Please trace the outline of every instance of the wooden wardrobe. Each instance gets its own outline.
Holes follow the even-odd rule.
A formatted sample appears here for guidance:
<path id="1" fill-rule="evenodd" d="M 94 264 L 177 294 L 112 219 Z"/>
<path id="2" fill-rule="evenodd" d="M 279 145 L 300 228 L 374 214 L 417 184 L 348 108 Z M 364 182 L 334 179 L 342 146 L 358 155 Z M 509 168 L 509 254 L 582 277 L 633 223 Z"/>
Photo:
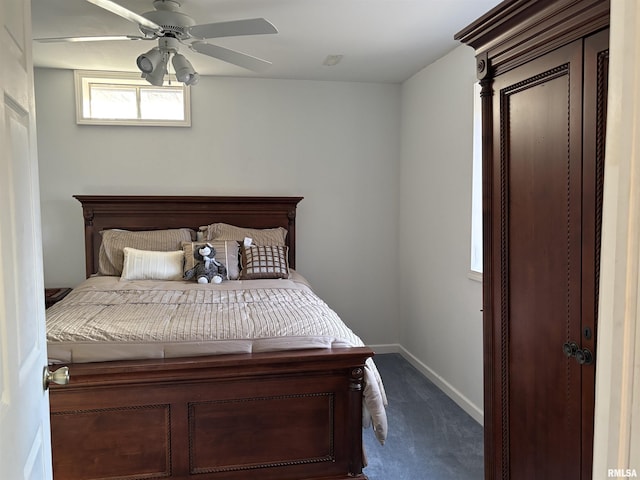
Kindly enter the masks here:
<path id="1" fill-rule="evenodd" d="M 478 75 L 482 89 L 484 274 L 483 278 L 485 453 L 485 479 L 541 480 L 590 480 L 592 470 L 598 287 L 608 65 L 609 1 L 605 0 L 511 0 L 502 3 L 455 36 L 475 49 Z"/>

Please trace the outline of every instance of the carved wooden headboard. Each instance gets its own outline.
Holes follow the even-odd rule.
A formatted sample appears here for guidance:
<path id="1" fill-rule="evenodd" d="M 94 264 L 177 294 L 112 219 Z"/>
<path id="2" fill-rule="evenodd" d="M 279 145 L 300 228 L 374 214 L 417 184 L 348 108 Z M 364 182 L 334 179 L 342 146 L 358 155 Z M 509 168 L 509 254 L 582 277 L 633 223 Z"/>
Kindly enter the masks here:
<path id="1" fill-rule="evenodd" d="M 282 227 L 288 230 L 286 241 L 289 248 L 289 262 L 291 267 L 295 269 L 296 238 L 295 229 L 296 207 L 303 197 L 223 196 L 122 196 L 100 195 L 73 195 L 82 205 L 84 218 L 86 269 L 87 277 L 98 271 L 98 255 L 102 230 L 116 228 L 131 230 L 151 230 L 187 227 L 196 230 L 201 226 L 218 222 L 252 228 L 269 228 Z"/>

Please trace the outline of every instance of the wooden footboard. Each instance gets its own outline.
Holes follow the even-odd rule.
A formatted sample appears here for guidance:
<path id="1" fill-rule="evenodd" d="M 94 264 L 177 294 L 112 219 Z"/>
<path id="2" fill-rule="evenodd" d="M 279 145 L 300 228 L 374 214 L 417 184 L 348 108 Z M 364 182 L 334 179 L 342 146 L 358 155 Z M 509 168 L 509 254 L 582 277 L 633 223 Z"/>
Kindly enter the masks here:
<path id="1" fill-rule="evenodd" d="M 70 365 L 71 383 L 66 386 L 52 386 L 50 394 L 54 479 L 59 480 L 92 479 L 258 479 L 265 480 L 366 478 L 362 472 L 362 391 L 365 360 L 374 354 L 369 348 L 297 351 L 157 360 L 125 361 Z"/>

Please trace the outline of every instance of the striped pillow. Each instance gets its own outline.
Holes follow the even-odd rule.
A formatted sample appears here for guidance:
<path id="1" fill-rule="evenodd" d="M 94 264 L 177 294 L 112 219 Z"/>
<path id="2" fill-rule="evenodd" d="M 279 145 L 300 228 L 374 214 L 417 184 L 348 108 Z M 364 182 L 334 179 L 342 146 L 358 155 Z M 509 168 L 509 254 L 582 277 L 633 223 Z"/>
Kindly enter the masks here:
<path id="1" fill-rule="evenodd" d="M 239 263 L 239 244 L 235 241 L 218 241 L 212 240 L 207 242 L 183 242 L 182 247 L 184 254 L 184 273 L 194 267 L 196 263 L 194 252 L 203 245 L 207 243 L 211 244 L 215 250 L 215 259 L 226 267 L 227 271 L 227 276 L 229 280 L 237 280 L 240 274 Z"/>
<path id="2" fill-rule="evenodd" d="M 287 233 L 287 229 L 281 227 L 264 229 L 259 229 L 239 227 L 223 223 L 216 223 L 203 227 L 205 234 L 205 240 L 235 240 L 241 242 L 247 237 L 251 238 L 254 245 L 280 245 L 284 247 Z"/>
<path id="3" fill-rule="evenodd" d="M 242 262 L 241 279 L 268 279 L 289 278 L 288 253 L 288 247 L 284 246 L 263 246 L 254 245 L 247 247 L 242 247 Z"/>
<path id="4" fill-rule="evenodd" d="M 102 275 L 118 276 L 122 274 L 124 259 L 124 247 L 131 247 L 139 250 L 156 251 L 176 251 L 181 250 L 182 241 L 191 241 L 195 232 L 187 228 L 182 229 L 154 230 L 148 231 L 106 230 L 101 232 L 102 240 L 99 252 L 98 273 Z"/>
<path id="5" fill-rule="evenodd" d="M 182 251 L 176 251 L 164 252 L 139 250 L 128 247 L 123 248 L 124 258 L 123 269 L 121 277 L 122 280 L 181 280 L 183 275 L 183 261 L 184 257 Z"/>

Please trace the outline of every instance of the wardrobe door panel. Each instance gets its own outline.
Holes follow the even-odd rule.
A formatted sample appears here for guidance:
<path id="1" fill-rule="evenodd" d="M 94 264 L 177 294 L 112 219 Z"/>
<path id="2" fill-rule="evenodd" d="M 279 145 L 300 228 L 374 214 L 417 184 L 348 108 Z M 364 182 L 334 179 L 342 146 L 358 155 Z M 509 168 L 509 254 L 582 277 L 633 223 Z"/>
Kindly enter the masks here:
<path id="1" fill-rule="evenodd" d="M 492 223 L 493 282 L 492 289 L 494 356 L 492 360 L 493 400 L 499 407 L 500 418 L 494 418 L 494 450 L 500 470 L 515 479 L 563 479 L 580 478 L 581 400 L 580 367 L 574 358 L 566 358 L 562 346 L 571 339 L 579 339 L 581 330 L 582 138 L 582 41 L 577 41 L 500 76 L 494 82 L 494 125 L 500 125 L 494 132 Z"/>
<path id="2" fill-rule="evenodd" d="M 609 30 L 607 29 L 585 38 L 584 57 L 584 106 L 583 137 L 584 141 L 583 154 L 583 294 L 581 347 L 596 353 L 597 323 L 597 313 L 599 289 L 600 241 L 601 237 L 604 164 L 609 53 L 608 48 Z M 582 369 L 582 402 L 583 430 L 582 434 L 583 454 L 582 464 L 583 478 L 591 479 L 592 473 L 594 409 L 595 405 L 595 362 L 590 365 L 584 365 Z"/>

